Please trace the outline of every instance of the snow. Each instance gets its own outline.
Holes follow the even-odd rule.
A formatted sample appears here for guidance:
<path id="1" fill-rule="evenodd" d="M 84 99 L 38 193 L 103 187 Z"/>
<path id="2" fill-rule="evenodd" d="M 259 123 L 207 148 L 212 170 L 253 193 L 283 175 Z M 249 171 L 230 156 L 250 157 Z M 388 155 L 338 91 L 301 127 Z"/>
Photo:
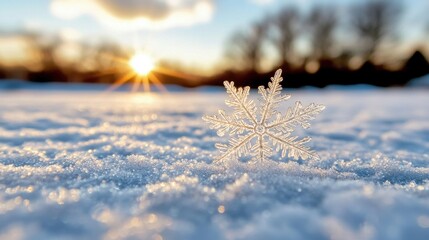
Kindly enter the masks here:
<path id="1" fill-rule="evenodd" d="M 423 239 L 428 239 L 429 230 L 429 95 L 426 91 L 417 89 L 325 90 L 284 90 L 305 105 L 315 101 L 328 107 L 312 124 L 312 128 L 296 133 L 301 136 L 310 135 L 314 140 L 308 145 L 318 153 L 320 160 L 289 160 L 276 154 L 272 157 L 281 160 L 250 164 L 243 161 L 230 160 L 223 164 L 211 163 L 218 153 L 214 146 L 218 142 L 227 142 L 226 137 L 218 137 L 200 117 L 224 107 L 225 92 L 216 90 L 199 90 L 161 94 L 108 93 L 94 90 L 55 91 L 30 88 L 0 91 L 0 239 Z"/>

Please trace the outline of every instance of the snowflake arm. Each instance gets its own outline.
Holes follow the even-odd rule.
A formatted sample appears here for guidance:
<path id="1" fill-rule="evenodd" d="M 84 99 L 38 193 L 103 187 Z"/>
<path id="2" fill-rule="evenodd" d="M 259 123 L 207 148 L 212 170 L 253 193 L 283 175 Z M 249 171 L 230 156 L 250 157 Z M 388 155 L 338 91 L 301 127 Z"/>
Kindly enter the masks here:
<path id="1" fill-rule="evenodd" d="M 296 141 L 298 137 L 294 136 L 291 137 L 287 136 L 283 136 L 267 132 L 267 134 L 273 143 L 274 146 L 277 147 L 277 150 L 281 150 L 282 154 L 282 158 L 286 156 L 294 158 L 296 160 L 300 158 L 304 160 L 311 158 L 317 160 L 319 159 L 319 156 L 313 151 L 308 148 L 304 144 L 310 141 L 311 139 L 310 137 L 306 137 L 300 140 Z"/>
<path id="2" fill-rule="evenodd" d="M 249 152 L 252 148 L 251 140 L 257 135 L 254 133 L 249 133 L 249 134 L 236 138 L 231 138 L 229 142 L 229 145 L 223 144 L 216 144 L 216 147 L 221 151 L 222 155 L 217 159 L 216 160 L 217 162 L 222 161 L 229 156 L 233 155 L 236 158 L 240 157 L 244 155 Z"/>
<path id="3" fill-rule="evenodd" d="M 293 108 L 289 108 L 284 116 L 278 115 L 274 122 L 268 125 L 267 128 L 276 130 L 284 132 L 292 132 L 296 125 L 301 125 L 305 129 L 309 128 L 311 124 L 310 125 L 309 121 L 314 119 L 319 113 L 325 109 L 325 105 L 315 104 L 313 103 L 304 108 L 298 100 Z"/>
<path id="4" fill-rule="evenodd" d="M 288 95 L 282 95 L 281 92 L 282 88 L 280 84 L 283 80 L 281 76 L 282 71 L 280 69 L 276 71 L 275 76 L 271 78 L 271 82 L 268 83 L 268 89 L 265 89 L 263 85 L 258 88 L 258 92 L 261 94 L 263 105 L 261 108 L 262 109 L 260 122 L 261 124 L 265 124 L 266 120 L 270 118 L 271 116 L 275 114 L 275 110 L 274 109 L 279 103 L 284 101 L 290 98 L 292 96 Z"/>
<path id="5" fill-rule="evenodd" d="M 273 151 L 272 147 L 267 143 L 269 142 L 264 141 L 264 137 L 262 136 L 258 136 L 256 144 L 253 145 L 251 151 L 253 156 L 257 158 L 259 161 L 263 161 L 265 160 L 272 155 L 272 151 Z"/>
<path id="6" fill-rule="evenodd" d="M 234 82 L 230 82 L 224 81 L 224 85 L 227 91 L 229 98 L 225 101 L 226 105 L 234 108 L 236 116 L 245 117 L 253 123 L 256 124 L 257 122 L 255 116 L 256 111 L 256 107 L 253 100 L 248 100 L 249 90 L 250 92 L 250 87 L 238 88 L 234 87 Z"/>
<path id="7" fill-rule="evenodd" d="M 235 114 L 231 117 L 226 115 L 224 111 L 220 110 L 219 109 L 218 114 L 219 115 L 208 116 L 204 116 L 203 119 L 204 120 L 210 124 L 210 128 L 213 129 L 217 130 L 217 135 L 220 136 L 224 136 L 226 132 L 230 135 L 238 134 L 242 134 L 245 130 L 249 131 L 252 130 L 252 127 L 246 124 L 243 120 L 239 119 Z"/>

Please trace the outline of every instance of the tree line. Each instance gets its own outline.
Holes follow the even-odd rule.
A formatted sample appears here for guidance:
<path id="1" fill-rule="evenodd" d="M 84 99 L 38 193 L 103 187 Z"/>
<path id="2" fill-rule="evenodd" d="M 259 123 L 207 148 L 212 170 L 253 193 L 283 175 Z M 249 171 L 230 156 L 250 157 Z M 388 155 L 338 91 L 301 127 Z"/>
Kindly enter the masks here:
<path id="1" fill-rule="evenodd" d="M 394 0 L 374 0 L 356 3 L 341 14 L 337 7 L 325 5 L 314 5 L 310 11 L 304 14 L 298 8 L 288 5 L 277 12 L 254 23 L 247 29 L 238 31 L 232 34 L 226 44 L 225 56 L 228 61 L 235 64 L 240 70 L 261 72 L 261 62 L 266 60 L 270 52 L 266 49 L 272 49 L 278 60 L 274 65 L 291 69 L 298 58 L 304 59 L 304 63 L 314 62 L 318 63 L 323 62 L 336 61 L 347 65 L 351 58 L 358 57 L 362 62 L 373 61 L 376 55 L 380 53 L 380 47 L 388 40 L 396 40 L 398 27 L 403 12 L 401 2 Z M 301 55 L 297 50 L 298 41 L 306 39 L 307 47 L 307 52 Z M 341 27 L 347 30 L 339 32 Z"/>

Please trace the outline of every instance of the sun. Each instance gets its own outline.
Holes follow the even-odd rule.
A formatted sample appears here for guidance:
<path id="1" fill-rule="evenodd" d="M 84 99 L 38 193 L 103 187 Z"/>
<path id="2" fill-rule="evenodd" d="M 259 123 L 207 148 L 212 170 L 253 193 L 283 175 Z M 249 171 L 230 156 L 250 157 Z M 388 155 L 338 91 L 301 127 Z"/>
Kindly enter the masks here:
<path id="1" fill-rule="evenodd" d="M 153 59 L 148 56 L 148 55 L 141 53 L 137 53 L 129 59 L 129 64 L 134 71 L 139 75 L 144 76 L 148 75 L 154 68 L 155 66 Z"/>

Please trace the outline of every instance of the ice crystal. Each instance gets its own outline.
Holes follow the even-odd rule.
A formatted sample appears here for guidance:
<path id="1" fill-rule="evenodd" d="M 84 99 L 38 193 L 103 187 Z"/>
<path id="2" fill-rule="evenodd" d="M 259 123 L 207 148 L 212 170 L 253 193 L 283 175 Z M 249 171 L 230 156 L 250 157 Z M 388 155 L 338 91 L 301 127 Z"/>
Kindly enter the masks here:
<path id="1" fill-rule="evenodd" d="M 210 128 L 217 130 L 218 136 L 230 135 L 229 144 L 216 144 L 216 147 L 222 152 L 217 161 L 222 161 L 229 157 L 239 157 L 250 154 L 254 159 L 262 161 L 267 159 L 272 155 L 274 150 L 281 151 L 282 158 L 286 156 L 296 159 L 320 158 L 316 153 L 304 145 L 312 139 L 308 137 L 300 139 L 292 134 L 294 130 L 298 125 L 306 129 L 311 126 L 309 122 L 326 107 L 325 106 L 313 103 L 304 108 L 300 101 L 296 102 L 294 107 L 288 109 L 284 115 L 276 111 L 276 107 L 284 101 L 288 100 L 292 96 L 281 94 L 281 83 L 283 79 L 281 76 L 282 71 L 278 69 L 266 88 L 262 85 L 257 89 L 261 96 L 258 107 L 254 101 L 248 98 L 250 87 L 238 88 L 234 87 L 234 82 L 223 82 L 228 94 L 226 105 L 234 109 L 233 115 L 227 115 L 223 110 L 219 110 L 218 115 L 208 116 L 204 116 L 203 119 L 210 124 Z"/>

